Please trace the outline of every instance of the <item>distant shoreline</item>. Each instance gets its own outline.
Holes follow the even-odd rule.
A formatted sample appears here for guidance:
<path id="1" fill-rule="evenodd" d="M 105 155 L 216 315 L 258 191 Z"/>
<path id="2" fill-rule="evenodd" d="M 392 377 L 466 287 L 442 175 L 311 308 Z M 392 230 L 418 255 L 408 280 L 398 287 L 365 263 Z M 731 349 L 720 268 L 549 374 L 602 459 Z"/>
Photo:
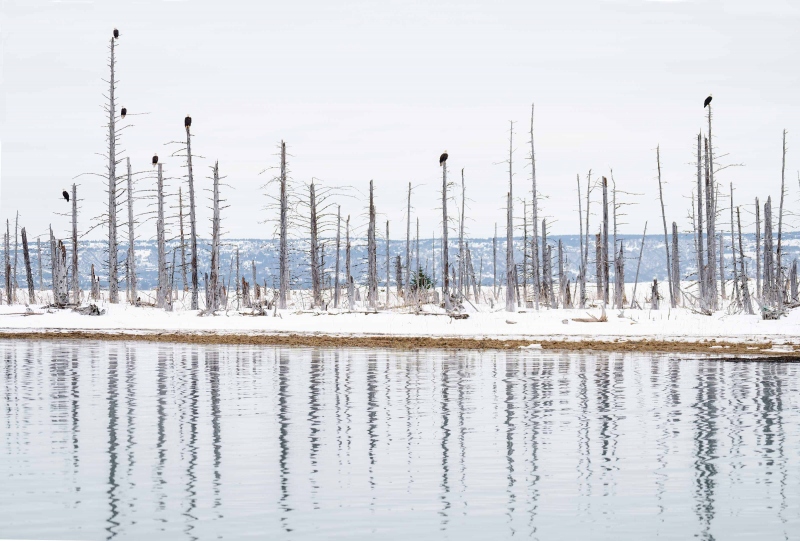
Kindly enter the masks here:
<path id="1" fill-rule="evenodd" d="M 98 330 L 48 329 L 36 330 L 0 329 L 0 339 L 13 340 L 89 340 L 121 342 L 125 341 L 209 345 L 240 345 L 274 347 L 365 348 L 406 350 L 427 349 L 450 350 L 505 350 L 526 349 L 568 352 L 614 352 L 625 353 L 640 352 L 708 355 L 730 357 L 746 357 L 755 360 L 778 360 L 795 361 L 800 360 L 800 351 L 773 349 L 773 341 L 730 342 L 706 339 L 659 340 L 635 337 L 617 337 L 609 336 L 602 339 L 591 337 L 564 340 L 520 339 L 375 335 L 357 335 L 302 333 L 262 333 L 154 331 L 149 330 L 128 332 Z"/>

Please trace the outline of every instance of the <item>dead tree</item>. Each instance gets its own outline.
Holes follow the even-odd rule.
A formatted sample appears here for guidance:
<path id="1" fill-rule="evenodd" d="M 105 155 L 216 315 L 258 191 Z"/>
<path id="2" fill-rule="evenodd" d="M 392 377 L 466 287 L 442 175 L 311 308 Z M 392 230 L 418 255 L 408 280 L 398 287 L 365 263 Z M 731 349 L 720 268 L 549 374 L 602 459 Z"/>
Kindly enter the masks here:
<path id="1" fill-rule="evenodd" d="M 631 304 L 630 302 L 632 308 L 634 303 L 639 304 L 636 300 L 636 291 L 638 284 L 639 273 L 640 269 L 643 252 L 646 236 L 647 222 L 645 222 L 644 230 L 640 247 L 640 253 L 638 259 L 636 274 L 634 282 L 634 287 L 632 295 Z"/>
<path id="2" fill-rule="evenodd" d="M 117 184 L 116 167 L 117 163 L 116 152 L 117 133 L 116 126 L 116 103 L 115 94 L 116 86 L 115 69 L 116 65 L 115 54 L 115 43 L 117 38 L 112 37 L 110 41 L 110 70 L 109 89 L 107 111 L 109 115 L 108 132 L 108 207 L 107 211 L 108 217 L 108 232 L 109 302 L 115 304 L 119 302 L 118 293 L 118 273 L 117 269 L 118 253 L 117 230 Z"/>
<path id="3" fill-rule="evenodd" d="M 713 310 L 717 310 L 719 306 L 717 284 L 717 275 L 716 268 L 717 264 L 716 215 L 717 206 L 716 201 L 717 196 L 711 171 L 713 171 L 713 165 L 709 157 L 710 152 L 708 138 L 705 141 L 705 185 L 706 189 L 705 193 L 706 197 L 705 201 L 707 234 L 706 233 L 707 247 L 706 259 L 708 267 L 707 278 L 708 307 Z M 724 284 L 720 287 L 724 290 Z M 720 270 L 720 275 L 724 272 Z"/>
<path id="4" fill-rule="evenodd" d="M 586 298 L 586 285 L 585 281 L 586 263 L 584 252 L 584 242 L 582 210 L 581 203 L 580 180 L 579 174 L 576 174 L 577 180 L 579 210 L 579 226 L 580 248 L 580 265 L 578 275 L 578 280 L 580 289 L 579 298 L 579 308 L 585 308 Z M 537 310 L 538 308 L 538 292 L 537 294 Z"/>
<path id="5" fill-rule="evenodd" d="M 192 163 L 191 138 L 191 122 L 185 122 L 187 153 L 187 171 L 189 191 L 189 209 L 190 231 L 190 254 L 191 290 L 191 310 L 199 310 L 199 285 L 198 264 L 197 241 L 196 218 L 195 190 Z"/>
<path id="6" fill-rule="evenodd" d="M 602 274 L 603 302 L 607 305 L 609 302 L 609 286 L 610 282 L 609 275 L 609 249 L 608 244 L 609 240 L 608 236 L 609 225 L 607 188 L 608 186 L 606 177 L 602 176 L 603 211 L 602 246 Z"/>
<path id="7" fill-rule="evenodd" d="M 509 190 L 507 196 L 507 220 L 506 243 L 506 311 L 512 312 L 515 311 L 515 291 L 512 286 L 514 278 L 514 271 L 515 267 L 513 251 L 513 121 L 510 122 L 509 139 L 509 158 L 508 162 L 509 168 Z"/>
<path id="8" fill-rule="evenodd" d="M 26 230 L 23 226 L 21 232 L 23 248 L 24 265 L 25 263 L 29 303 L 31 304 L 35 303 L 35 296 L 33 276 L 31 267 Z"/>
<path id="9" fill-rule="evenodd" d="M 90 277 L 91 281 L 90 294 L 92 299 L 96 301 L 100 298 L 99 287 L 99 277 L 96 277 L 94 263 L 91 266 L 91 275 Z"/>
<path id="10" fill-rule="evenodd" d="M 374 203 L 374 191 L 373 180 L 370 181 L 369 208 L 368 245 L 368 288 L 367 295 L 368 305 L 371 310 L 377 310 L 378 294 L 377 259 L 376 234 L 376 213 Z M 445 269 L 445 276 L 448 274 Z"/>
<path id="11" fill-rule="evenodd" d="M 411 287 L 410 283 L 411 279 L 410 243 L 411 227 L 410 213 L 411 207 L 411 184 L 410 181 L 408 186 L 407 207 L 407 229 L 406 244 L 405 259 L 406 263 L 405 278 L 405 300 L 407 303 L 410 297 Z M 416 272 L 419 269 L 415 269 Z"/>
<path id="12" fill-rule="evenodd" d="M 761 231 L 760 208 L 759 200 L 757 196 L 755 199 L 755 215 L 756 237 L 756 290 L 755 295 L 757 299 L 762 299 L 762 271 L 761 248 Z"/>
<path id="13" fill-rule="evenodd" d="M 779 311 L 782 311 L 785 295 L 785 282 L 782 264 L 782 224 L 784 203 L 785 187 L 786 142 L 786 129 L 783 132 L 782 157 L 781 186 L 781 194 L 779 210 L 778 225 L 778 230 L 776 256 L 775 281 L 777 298 Z"/>
<path id="14" fill-rule="evenodd" d="M 7 220 L 7 229 L 4 236 L 4 270 L 5 278 L 6 300 L 8 305 L 12 305 L 13 291 L 13 281 L 11 276 L 10 253 L 10 226 L 8 218 Z"/>
<path id="15" fill-rule="evenodd" d="M 495 222 L 495 232 L 492 241 L 493 263 L 493 294 L 496 299 L 498 293 L 497 290 L 497 225 Z"/>
<path id="16" fill-rule="evenodd" d="M 404 290 L 404 281 L 402 259 L 400 255 L 395 256 L 395 273 L 396 289 L 396 293 L 399 299 L 401 294 Z M 388 279 L 387 282 L 388 285 Z"/>
<path id="17" fill-rule="evenodd" d="M 339 308 L 340 288 L 339 280 L 340 278 L 340 259 L 341 237 L 341 208 L 339 204 L 337 207 L 337 221 L 336 244 L 336 259 L 335 264 L 334 287 L 334 308 Z"/>
<path id="18" fill-rule="evenodd" d="M 673 289 L 675 296 L 676 305 L 681 295 L 680 282 L 680 269 L 679 256 L 678 233 L 678 228 L 676 222 L 672 222 L 672 262 L 671 260 L 672 267 Z"/>
<path id="19" fill-rule="evenodd" d="M 286 163 L 286 146 L 284 141 L 281 141 L 280 175 L 279 179 L 280 185 L 280 236 L 279 259 L 279 300 L 278 307 L 281 309 L 287 309 L 287 298 L 289 294 L 289 266 L 288 243 L 288 215 L 289 211 L 288 200 L 287 172 Z"/>
<path id="20" fill-rule="evenodd" d="M 557 306 L 557 300 L 553 298 L 552 273 L 552 262 L 550 250 L 547 239 L 547 226 L 546 219 L 542 219 L 542 281 L 543 289 L 541 298 L 542 303 L 552 308 Z"/>
<path id="21" fill-rule="evenodd" d="M 567 304 L 566 279 L 564 271 L 564 263 L 565 265 L 562 239 L 558 239 L 558 265 L 559 287 L 559 294 L 563 308 L 567 308 Z"/>
<path id="22" fill-rule="evenodd" d="M 602 262 L 603 258 L 602 239 L 602 230 L 596 234 L 595 245 L 596 258 L 595 263 L 596 293 L 596 298 L 602 301 L 604 297 L 603 294 L 603 279 Z"/>
<path id="23" fill-rule="evenodd" d="M 346 222 L 346 250 L 345 263 L 347 287 L 348 309 L 352 311 L 354 306 L 354 289 L 353 278 L 351 272 L 351 253 L 350 230 L 350 216 L 348 215 Z"/>
<path id="24" fill-rule="evenodd" d="M 696 237 L 697 275 L 699 294 L 701 306 L 704 310 L 708 308 L 707 277 L 704 260 L 703 215 L 704 211 L 703 206 L 702 158 L 702 135 L 698 132 L 697 141 L 697 208 Z"/>
<path id="25" fill-rule="evenodd" d="M 449 228 L 447 208 L 447 163 L 446 161 L 441 164 L 442 170 L 442 211 L 443 215 L 442 230 L 442 262 L 443 288 L 442 293 L 444 301 L 445 310 L 450 310 L 449 277 L 449 253 L 448 230 Z"/>
<path id="26" fill-rule="evenodd" d="M 38 265 L 39 287 L 40 291 L 44 291 L 43 282 L 43 274 L 42 257 L 42 253 L 40 237 L 37 237 L 37 251 Z"/>
<path id="27" fill-rule="evenodd" d="M 389 222 L 387 219 L 386 226 L 386 291 L 386 304 L 385 308 L 388 309 L 390 305 L 390 247 L 389 226 Z"/>
<path id="28" fill-rule="evenodd" d="M 724 253 L 723 246 L 723 237 L 722 232 L 718 235 L 719 251 L 719 273 L 721 296 L 722 300 L 727 300 L 725 281 Z"/>
<path id="29" fill-rule="evenodd" d="M 660 298 L 658 290 L 658 283 L 656 278 L 654 277 L 653 282 L 651 289 L 651 309 L 658 310 L 659 308 L 659 302 Z"/>
<path id="30" fill-rule="evenodd" d="M 73 303 L 77 305 L 80 301 L 79 271 L 78 270 L 78 236 L 77 217 L 78 213 L 77 208 L 77 191 L 76 184 L 72 184 L 72 195 L 71 199 L 72 205 L 72 271 L 71 275 L 72 281 Z M 128 170 L 130 176 L 130 165 Z M 23 235 L 23 243 L 24 241 L 24 233 Z"/>
<path id="31" fill-rule="evenodd" d="M 186 254 L 185 249 L 186 247 L 184 231 L 184 218 L 183 209 L 182 190 L 180 186 L 178 191 L 179 203 L 179 218 L 180 240 L 182 283 L 184 292 L 188 292 L 189 288 L 187 278 Z"/>
<path id="32" fill-rule="evenodd" d="M 220 307 L 221 300 L 220 293 L 221 280 L 220 273 L 220 205 L 219 182 L 219 176 L 218 161 L 213 165 L 212 206 L 212 236 L 210 274 L 210 281 L 208 284 L 208 299 L 206 309 L 206 313 L 212 313 Z"/>
<path id="33" fill-rule="evenodd" d="M 321 276 L 321 268 L 319 258 L 317 208 L 315 186 L 313 178 L 309 187 L 310 227 L 310 267 L 313 307 L 319 307 L 322 305 Z"/>
<path id="34" fill-rule="evenodd" d="M 526 304 L 528 301 L 527 279 L 528 273 L 528 233 L 527 220 L 526 201 L 523 199 L 523 262 L 522 266 L 523 284 L 523 296 Z"/>
<path id="35" fill-rule="evenodd" d="M 16 214 L 15 225 L 15 238 L 14 251 L 13 274 L 13 284 L 15 301 L 17 301 L 16 297 L 19 289 L 18 278 L 18 255 L 19 233 L 19 213 L 17 210 Z"/>
<path id="36" fill-rule="evenodd" d="M 624 287 L 625 282 L 624 277 L 624 245 L 623 241 L 620 241 L 619 252 L 614 251 L 617 254 L 614 259 L 615 269 L 615 284 L 618 284 L 618 287 L 615 287 L 615 304 L 618 309 L 623 309 L 625 300 Z"/>
<path id="37" fill-rule="evenodd" d="M 741 301 L 741 297 L 740 284 L 738 274 L 735 234 L 736 234 L 734 218 L 733 191 L 733 186 L 730 182 L 730 193 L 731 235 L 732 264 L 733 270 L 733 288 L 732 299 L 738 302 Z"/>
<path id="38" fill-rule="evenodd" d="M 744 255 L 742 243 L 740 212 L 739 208 L 737 206 L 738 243 L 739 245 L 739 256 L 740 270 L 739 274 L 741 277 L 741 286 L 743 307 L 747 314 L 752 315 L 754 314 L 749 291 L 748 280 L 745 270 L 744 261 Z"/>
<path id="39" fill-rule="evenodd" d="M 795 259 L 792 264 L 790 274 L 790 288 L 791 296 L 790 300 L 793 304 L 798 302 L 798 287 L 797 264 L 797 259 Z"/>
<path id="40" fill-rule="evenodd" d="M 664 231 L 664 237 L 666 257 L 666 263 L 668 283 L 670 292 L 670 301 L 671 307 L 675 308 L 676 302 L 675 293 L 672 288 L 674 283 L 672 277 L 672 272 L 670 262 L 670 254 L 668 237 L 668 233 L 663 200 L 663 195 L 660 160 L 660 146 L 657 146 L 657 165 L 658 173 L 659 193 Z"/>
<path id="41" fill-rule="evenodd" d="M 771 195 L 764 206 L 765 221 L 764 240 L 764 279 L 762 295 L 765 303 L 770 305 L 775 302 L 775 293 L 776 289 L 774 284 L 775 280 L 773 243 L 771 206 Z"/>
<path id="42" fill-rule="evenodd" d="M 156 308 L 165 308 L 167 302 L 168 282 L 166 256 L 166 242 L 165 227 L 164 204 L 164 184 L 162 163 L 157 164 L 157 215 L 156 228 L 157 250 L 157 275 Z M 136 296 L 131 296 L 131 302 L 136 302 Z M 135 288 L 130 292 L 135 295 Z"/>
<path id="43" fill-rule="evenodd" d="M 534 123 L 534 106 L 532 103 L 531 114 L 531 124 L 530 131 L 532 183 L 532 224 L 531 255 L 532 267 L 531 265 L 534 295 L 534 305 L 537 312 L 539 308 L 541 283 L 540 275 L 539 254 L 538 215 L 538 201 L 534 139 L 533 129 Z M 580 186 L 579 188 L 579 208 L 580 206 Z M 580 208 L 579 210 L 579 219 L 580 217 Z"/>
<path id="44" fill-rule="evenodd" d="M 66 250 L 61 240 L 56 240 L 52 233 L 52 229 L 50 230 L 51 240 L 52 266 L 53 286 L 53 303 L 59 306 L 64 306 L 69 302 L 68 298 L 67 283 L 67 269 Z"/>
<path id="45" fill-rule="evenodd" d="M 128 303 L 134 303 L 137 298 L 137 287 L 135 263 L 135 242 L 133 202 L 133 186 L 130 159 L 127 157 L 127 201 L 128 223 L 128 243 L 127 266 L 127 279 L 126 279 L 128 294 Z M 77 279 L 73 275 L 73 279 L 77 284 Z M 77 258 L 74 266 L 77 267 Z M 74 193 L 72 198 L 75 199 Z M 159 163 L 159 171 L 161 166 Z"/>
<path id="46" fill-rule="evenodd" d="M 462 167 L 461 174 L 462 186 L 461 203 L 461 210 L 459 224 L 459 245 L 458 268 L 458 295 L 460 301 L 464 294 L 464 284 L 463 284 L 466 272 L 466 263 L 464 253 L 465 204 L 465 185 L 464 170 Z"/>

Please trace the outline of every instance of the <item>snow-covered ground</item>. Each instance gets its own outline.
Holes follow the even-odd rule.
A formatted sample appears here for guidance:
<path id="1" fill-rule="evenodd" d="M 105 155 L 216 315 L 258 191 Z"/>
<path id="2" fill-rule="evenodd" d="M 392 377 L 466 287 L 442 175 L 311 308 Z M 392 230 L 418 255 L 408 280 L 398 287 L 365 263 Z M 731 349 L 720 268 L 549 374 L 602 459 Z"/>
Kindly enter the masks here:
<path id="1" fill-rule="evenodd" d="M 601 309 L 525 309 L 512 313 L 482 305 L 479 311 L 469 306 L 467 319 L 453 319 L 433 305 L 424 306 L 424 315 L 408 313 L 399 308 L 372 314 L 338 311 L 280 310 L 264 316 L 245 315 L 249 310 L 220 312 L 212 316 L 201 316 L 199 312 L 180 309 L 170 312 L 153 308 L 100 302 L 99 307 L 106 312 L 99 316 L 82 315 L 72 311 L 20 305 L 0 305 L 0 333 L 87 331 L 114 334 L 203 333 L 251 335 L 278 334 L 347 336 L 429 337 L 545 341 L 584 341 L 649 340 L 690 342 L 719 341 L 735 343 L 749 342 L 800 345 L 800 310 L 793 310 L 779 320 L 762 320 L 759 315 L 729 314 L 722 310 L 710 316 L 701 315 L 684 308 L 670 309 L 669 302 L 662 302 L 662 310 L 607 310 L 607 322 L 579 322 L 574 318 L 601 317 Z"/>

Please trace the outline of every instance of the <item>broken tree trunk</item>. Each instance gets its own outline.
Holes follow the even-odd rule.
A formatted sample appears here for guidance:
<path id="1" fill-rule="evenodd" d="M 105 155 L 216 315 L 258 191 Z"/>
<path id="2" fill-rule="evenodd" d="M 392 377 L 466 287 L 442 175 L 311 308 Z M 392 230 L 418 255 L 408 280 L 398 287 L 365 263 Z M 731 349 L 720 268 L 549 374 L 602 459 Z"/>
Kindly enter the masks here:
<path id="1" fill-rule="evenodd" d="M 737 206 L 738 243 L 739 245 L 739 255 L 741 284 L 743 307 L 747 314 L 752 315 L 754 314 L 750 296 L 747 277 L 744 264 L 744 257 L 742 241 L 741 224 L 739 208 Z"/>
<path id="2" fill-rule="evenodd" d="M 636 290 L 638 285 L 638 281 L 641 263 L 645 241 L 646 235 L 647 223 L 646 221 L 644 228 L 642 239 L 640 247 L 640 253 L 638 259 L 636 274 L 634 283 L 634 287 L 630 304 L 632 308 L 635 302 L 638 306 L 638 301 L 636 301 Z"/>
<path id="3" fill-rule="evenodd" d="M 673 308 L 676 306 L 676 296 L 673 287 L 672 271 L 670 263 L 670 253 L 667 226 L 663 199 L 663 195 L 660 160 L 660 146 L 657 146 L 657 163 L 658 173 L 659 193 L 664 231 L 664 237 L 666 256 L 666 264 L 668 288 L 670 291 L 670 303 Z"/>
<path id="4" fill-rule="evenodd" d="M 161 163 L 157 163 L 157 213 L 156 230 L 157 248 L 157 277 L 156 300 L 156 307 L 161 309 L 165 308 L 168 298 L 168 282 L 166 256 L 165 215 L 164 210 L 164 190 L 163 167 Z M 137 301 L 135 296 L 130 299 L 134 304 Z M 131 293 L 135 295 L 135 286 L 131 289 Z"/>
<path id="5" fill-rule="evenodd" d="M 27 285 L 28 291 L 29 303 L 31 304 L 35 303 L 35 288 L 34 284 L 27 239 L 26 230 L 23 226 L 21 231 L 23 250 L 23 255 L 26 272 Z"/>
<path id="6" fill-rule="evenodd" d="M 411 185 L 410 181 L 408 185 L 407 208 L 407 231 L 406 242 L 405 261 L 406 265 L 405 274 L 405 285 L 404 296 L 406 304 L 409 301 L 411 293 L 411 254 L 410 250 L 411 242 L 411 222 L 410 218 L 411 200 Z"/>
<path id="7" fill-rule="evenodd" d="M 707 304 L 710 310 L 717 310 L 719 306 L 717 283 L 717 253 L 716 249 L 717 245 L 716 234 L 716 197 L 715 186 L 712 180 L 711 173 L 711 161 L 709 158 L 709 144 L 707 138 L 705 142 L 705 192 L 706 198 L 705 202 L 706 218 L 706 241 L 707 283 L 706 288 L 707 296 Z"/>

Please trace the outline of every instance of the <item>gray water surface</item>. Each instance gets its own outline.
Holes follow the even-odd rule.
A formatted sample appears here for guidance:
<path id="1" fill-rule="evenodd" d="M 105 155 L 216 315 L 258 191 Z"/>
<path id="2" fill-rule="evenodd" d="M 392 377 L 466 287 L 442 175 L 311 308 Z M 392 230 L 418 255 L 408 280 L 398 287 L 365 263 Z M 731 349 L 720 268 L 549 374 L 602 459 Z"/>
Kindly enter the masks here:
<path id="1" fill-rule="evenodd" d="M 798 394 L 799 364 L 743 362 L 636 354 L 563 354 L 538 351 L 477 352 L 293 349 L 131 343 L 0 341 L 0 538 L 37 539 L 367 539 L 689 539 L 800 539 L 800 418 Z"/>

